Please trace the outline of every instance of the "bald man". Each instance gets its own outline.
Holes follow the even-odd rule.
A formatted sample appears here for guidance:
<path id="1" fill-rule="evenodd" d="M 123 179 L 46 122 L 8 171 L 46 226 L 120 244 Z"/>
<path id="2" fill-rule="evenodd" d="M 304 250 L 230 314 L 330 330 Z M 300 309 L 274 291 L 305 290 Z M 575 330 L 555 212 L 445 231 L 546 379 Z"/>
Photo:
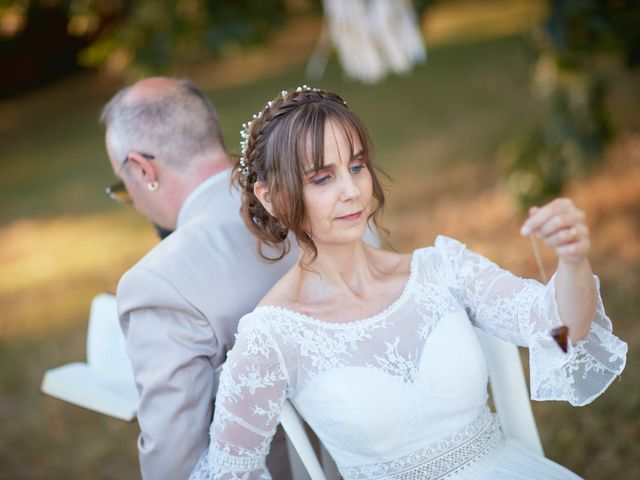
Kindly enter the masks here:
<path id="1" fill-rule="evenodd" d="M 138 442 L 142 478 L 156 480 L 187 479 L 200 457 L 206 453 L 216 385 L 216 368 L 224 362 L 227 351 L 232 347 L 239 319 L 253 308 L 280 276 L 288 270 L 297 257 L 296 249 L 279 263 L 267 263 L 256 252 L 256 240 L 246 229 L 239 214 L 240 201 L 238 192 L 230 188 L 230 161 L 224 149 L 217 116 L 211 103 L 191 82 L 165 78 L 148 78 L 118 92 L 104 108 L 101 119 L 106 127 L 106 147 L 114 171 L 123 183 L 110 189 L 112 197 L 131 201 L 137 210 L 160 229 L 172 232 L 123 276 L 117 288 L 118 310 L 140 397 L 138 419 L 141 431 Z M 289 478 L 284 436 L 277 434 L 267 463 L 275 479 Z"/>

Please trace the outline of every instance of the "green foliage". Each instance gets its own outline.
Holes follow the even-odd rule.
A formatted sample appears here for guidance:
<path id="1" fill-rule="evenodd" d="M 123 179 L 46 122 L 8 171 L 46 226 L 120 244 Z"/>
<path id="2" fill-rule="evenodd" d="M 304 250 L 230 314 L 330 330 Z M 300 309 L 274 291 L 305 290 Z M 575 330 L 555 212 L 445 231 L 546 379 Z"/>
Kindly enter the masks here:
<path id="1" fill-rule="evenodd" d="M 559 68 L 552 57 L 538 61 L 539 76 L 554 75 L 553 79 L 545 79 L 548 84 L 544 93 L 538 77 L 537 92 L 543 101 L 544 111 L 543 120 L 516 136 L 505 145 L 503 152 L 508 160 L 507 184 L 516 197 L 523 212 L 532 205 L 540 204 L 560 195 L 569 178 L 582 175 L 600 160 L 605 145 L 610 136 L 610 127 L 604 107 L 606 84 L 602 77 L 591 72 L 582 72 L 576 69 Z M 550 68 L 553 72 L 539 73 Z"/>
<path id="2" fill-rule="evenodd" d="M 237 47 L 262 41 L 276 27 L 283 23 L 286 15 L 286 0 L 52 0 L 4 0 L 0 6 L 0 25 L 18 22 L 28 26 L 31 13 L 62 11 L 67 15 L 67 32 L 71 36 L 85 39 L 89 44 L 79 55 L 79 62 L 85 66 L 94 67 L 106 64 L 114 70 L 121 70 L 132 65 L 142 74 L 166 72 L 172 65 L 198 62 L 213 58 Z"/>
<path id="3" fill-rule="evenodd" d="M 552 0 L 550 3 L 551 13 L 544 25 L 546 36 L 540 41 L 548 48 L 552 49 L 563 63 L 572 63 L 578 66 L 583 66 L 591 61 L 594 54 L 607 51 L 617 52 L 623 56 L 629 65 L 638 63 L 640 32 L 638 27 L 640 20 L 640 2 L 636 0 Z"/>
<path id="4" fill-rule="evenodd" d="M 556 0 L 551 2 L 551 12 L 542 29 L 535 38 L 538 55 L 533 75 L 533 87 L 542 107 L 542 116 L 535 124 L 516 136 L 504 146 L 507 169 L 507 183 L 518 199 L 522 210 L 526 210 L 529 206 L 542 203 L 560 194 L 569 179 L 585 173 L 602 158 L 602 153 L 611 134 L 605 103 L 608 87 L 607 77 L 615 58 L 623 59 L 625 65 L 632 66 L 638 63 L 638 24 L 628 19 L 640 20 L 640 1 Z"/>
<path id="5" fill-rule="evenodd" d="M 225 1 L 213 0 L 202 1 L 192 0 L 137 0 L 129 3 L 124 18 L 107 31 L 83 53 L 81 59 L 85 64 L 93 66 L 112 61 L 125 65 L 131 63 L 146 74 L 164 72 L 168 65 L 192 63 L 212 58 L 234 48 L 263 40 L 272 29 L 284 22 L 285 9 L 284 0 L 229 0 Z"/>

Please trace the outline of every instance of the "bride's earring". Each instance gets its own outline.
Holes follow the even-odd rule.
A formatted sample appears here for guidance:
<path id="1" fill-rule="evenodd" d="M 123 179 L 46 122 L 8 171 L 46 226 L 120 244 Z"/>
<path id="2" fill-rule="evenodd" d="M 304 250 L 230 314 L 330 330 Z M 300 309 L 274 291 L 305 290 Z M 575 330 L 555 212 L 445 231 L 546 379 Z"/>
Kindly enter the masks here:
<path id="1" fill-rule="evenodd" d="M 158 189 L 159 185 L 158 182 L 154 181 L 147 183 L 147 187 L 149 191 L 154 192 Z"/>

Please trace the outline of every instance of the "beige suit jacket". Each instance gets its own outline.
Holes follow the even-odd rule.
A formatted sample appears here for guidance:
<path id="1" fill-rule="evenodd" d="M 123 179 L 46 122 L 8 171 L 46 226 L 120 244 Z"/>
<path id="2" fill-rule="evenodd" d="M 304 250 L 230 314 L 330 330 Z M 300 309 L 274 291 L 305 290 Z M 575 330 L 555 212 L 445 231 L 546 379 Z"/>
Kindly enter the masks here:
<path id="1" fill-rule="evenodd" d="M 256 254 L 256 240 L 245 227 L 239 214 L 240 202 L 238 192 L 230 190 L 228 170 L 208 180 L 193 198 L 188 198 L 179 214 L 177 230 L 161 242 L 125 274 L 118 285 L 117 298 L 120 319 L 140 396 L 138 419 L 141 431 L 138 441 L 140 465 L 143 478 L 154 480 L 173 480 L 186 479 L 203 451 L 207 448 L 215 385 L 214 368 L 224 362 L 227 351 L 232 347 L 238 322 L 243 315 L 251 311 L 276 281 L 290 268 L 297 258 L 296 247 L 282 262 L 268 263 Z"/>

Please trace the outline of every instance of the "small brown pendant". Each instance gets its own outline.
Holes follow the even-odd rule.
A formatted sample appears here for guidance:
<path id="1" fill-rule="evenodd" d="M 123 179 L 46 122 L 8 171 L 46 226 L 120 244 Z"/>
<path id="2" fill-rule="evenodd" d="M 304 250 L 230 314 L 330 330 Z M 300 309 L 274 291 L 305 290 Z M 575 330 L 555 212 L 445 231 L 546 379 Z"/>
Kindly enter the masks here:
<path id="1" fill-rule="evenodd" d="M 568 347 L 568 326 L 561 326 L 555 328 L 551 330 L 551 335 L 555 341 L 565 354 L 567 353 Z"/>

